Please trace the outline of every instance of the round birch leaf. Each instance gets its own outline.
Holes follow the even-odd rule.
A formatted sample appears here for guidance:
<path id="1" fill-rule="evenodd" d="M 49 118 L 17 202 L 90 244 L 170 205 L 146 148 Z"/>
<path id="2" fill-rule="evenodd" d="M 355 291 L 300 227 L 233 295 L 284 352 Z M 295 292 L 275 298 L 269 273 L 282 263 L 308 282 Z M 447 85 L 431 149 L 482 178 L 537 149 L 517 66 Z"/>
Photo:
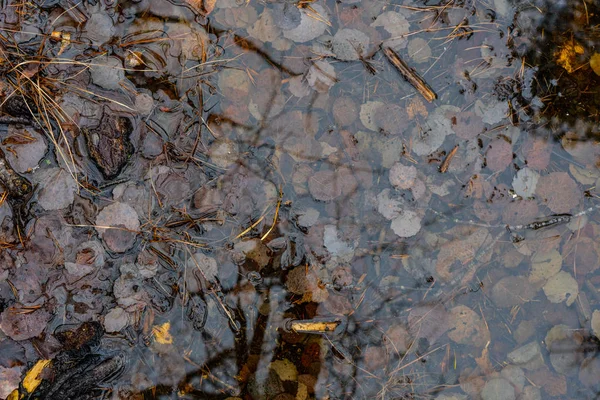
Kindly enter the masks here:
<path id="1" fill-rule="evenodd" d="M 546 296 L 551 303 L 560 303 L 564 301 L 568 307 L 572 305 L 578 296 L 578 285 L 576 280 L 568 273 L 564 271 L 560 271 L 560 272 L 548 280 L 543 289 Z"/>

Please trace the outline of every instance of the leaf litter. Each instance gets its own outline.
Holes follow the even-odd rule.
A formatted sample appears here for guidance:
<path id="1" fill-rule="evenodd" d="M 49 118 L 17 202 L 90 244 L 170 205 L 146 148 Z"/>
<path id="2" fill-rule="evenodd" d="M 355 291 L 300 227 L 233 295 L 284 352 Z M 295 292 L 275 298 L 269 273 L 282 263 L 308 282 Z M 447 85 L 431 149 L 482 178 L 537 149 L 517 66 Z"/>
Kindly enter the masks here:
<path id="1" fill-rule="evenodd" d="M 208 1 L 181 5 L 149 5 L 157 18 L 115 19 L 112 5 L 102 12 L 84 5 L 60 14 L 55 21 L 77 31 L 84 41 L 69 42 L 60 31 L 37 51 L 8 54 L 14 67 L 2 73 L 54 83 L 68 75 L 80 87 L 61 98 L 53 83 L 35 95 L 30 89 L 16 88 L 22 111 L 33 105 L 36 120 L 9 120 L 0 177 L 7 194 L 1 196 L 2 250 L 0 281 L 4 294 L 0 326 L 7 339 L 40 349 L 41 360 L 59 360 L 54 342 L 59 318 L 84 328 L 90 320 L 102 326 L 102 346 L 90 345 L 88 357 L 102 357 L 102 364 L 90 364 L 71 380 L 80 393 L 93 389 L 80 382 L 98 382 L 108 388 L 98 365 L 118 367 L 109 352 L 139 342 L 140 357 L 157 360 L 155 365 L 136 364 L 119 384 L 126 391 L 149 394 L 163 384 L 183 392 L 217 390 L 233 397 L 320 399 L 326 386 L 347 397 L 335 379 L 353 374 L 367 396 L 405 397 L 412 388 L 432 387 L 421 365 L 438 365 L 442 374 L 458 370 L 446 398 L 479 397 L 489 399 L 541 394 L 564 395 L 573 386 L 563 374 L 590 389 L 596 369 L 593 358 L 559 356 L 561 348 L 570 352 L 587 338 L 569 311 L 597 308 L 597 300 L 584 294 L 597 283 L 596 208 L 582 193 L 594 190 L 596 147 L 579 145 L 572 131 L 556 146 L 542 135 L 519 135 L 528 121 L 546 122 L 536 111 L 531 86 L 543 81 L 564 97 L 569 88 L 536 77 L 538 69 L 508 63 L 506 43 L 478 28 L 483 23 L 502 29 L 511 11 L 506 2 L 493 2 L 499 21 L 477 8 L 472 14 L 457 6 L 412 9 L 410 2 L 394 10 L 357 2 L 262 4 Z M 126 157 L 118 180 L 97 176 L 89 168 L 89 145 L 78 140 L 78 126 L 97 126 L 108 101 L 112 112 L 132 122 L 131 139 L 135 152 Z M 441 96 L 433 104 L 424 104 L 377 52 L 382 42 L 408 61 Z M 282 317 L 342 327 L 349 316 L 353 323 L 341 333 L 286 333 Z M 66 65 L 50 62 L 28 67 L 27 54 L 39 54 L 45 62 L 54 59 L 53 47 L 67 58 L 100 46 L 110 53 Z M 226 354 L 242 334 L 262 347 L 231 363 Z M 542 356 L 536 333 L 524 334 L 525 322 L 555 325 L 546 338 L 549 362 Z M 1 363 L 0 378 L 12 390 L 29 375 L 24 368 Z M 563 43 L 557 56 L 562 69 L 574 76 L 579 53 Z M 191 365 L 202 370 L 202 382 L 178 385 Z M 487 68 L 468 60 L 475 35 Z M 205 29 L 193 16 L 209 16 L 227 29 Z M 49 98 L 57 98 L 65 114 L 42 114 L 39 107 L 54 108 Z M 18 34 L 5 40 L 18 50 L 27 43 Z M 583 324 L 597 334 L 596 311 Z M 3 115 L 15 117 L 15 105 L 3 104 Z M 118 159 L 119 145 L 111 146 L 106 157 Z M 28 392 L 42 390 L 50 384 L 44 378 Z M 141 9 L 132 6 L 121 11 L 136 16 Z M 399 373 L 414 380 L 412 385 L 401 384 Z M 567 323 L 558 329 L 559 307 Z M 37 365 L 37 356 L 27 355 L 27 365 Z M 530 345 L 517 349 L 506 338 Z M 490 359 L 506 366 L 494 372 Z M 226 367 L 211 365 L 211 357 L 221 360 Z M 456 350 L 477 347 L 476 355 Z M 336 356 L 347 362 L 331 363 Z"/>

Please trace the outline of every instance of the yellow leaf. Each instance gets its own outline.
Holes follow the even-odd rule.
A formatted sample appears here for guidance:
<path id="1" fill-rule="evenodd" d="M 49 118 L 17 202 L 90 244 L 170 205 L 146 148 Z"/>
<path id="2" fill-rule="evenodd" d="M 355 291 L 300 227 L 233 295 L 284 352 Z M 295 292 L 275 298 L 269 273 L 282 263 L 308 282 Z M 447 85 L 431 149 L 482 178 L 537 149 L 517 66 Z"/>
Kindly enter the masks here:
<path id="1" fill-rule="evenodd" d="M 40 376 L 43 370 L 50 364 L 51 360 L 39 360 L 27 373 L 23 381 L 23 387 L 30 393 L 34 391 L 41 382 L 42 380 Z"/>
<path id="2" fill-rule="evenodd" d="M 291 321 L 291 330 L 298 333 L 325 333 L 332 332 L 339 326 L 340 322 L 339 320 L 329 321 L 319 321 L 301 320 Z"/>
<path id="3" fill-rule="evenodd" d="M 600 53 L 595 53 L 591 56 L 590 61 L 590 65 L 593 71 L 598 75 L 600 75 Z"/>
<path id="4" fill-rule="evenodd" d="M 19 400 L 24 397 L 23 396 L 22 394 L 21 396 L 18 390 L 18 389 L 14 389 L 7 397 L 6 400 Z"/>
<path id="5" fill-rule="evenodd" d="M 170 329 L 170 322 L 166 322 L 161 325 L 157 325 L 153 326 L 152 331 L 155 341 L 161 344 L 173 344 L 173 338 L 169 331 Z"/>
<path id="6" fill-rule="evenodd" d="M 577 63 L 577 55 L 584 54 L 585 50 L 581 45 L 576 42 L 571 42 L 563 45 L 560 49 L 555 55 L 557 64 L 564 68 L 568 73 L 572 73 L 574 71 L 578 68 Z"/>

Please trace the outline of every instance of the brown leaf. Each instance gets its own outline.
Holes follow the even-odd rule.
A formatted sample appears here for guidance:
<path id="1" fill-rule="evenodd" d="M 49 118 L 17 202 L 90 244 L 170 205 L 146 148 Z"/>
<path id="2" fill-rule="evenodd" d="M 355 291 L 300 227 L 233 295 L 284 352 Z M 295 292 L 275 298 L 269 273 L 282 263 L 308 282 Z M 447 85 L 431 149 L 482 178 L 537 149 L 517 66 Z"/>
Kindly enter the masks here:
<path id="1" fill-rule="evenodd" d="M 535 290 L 525 277 L 519 276 L 509 276 L 498 281 L 493 287 L 491 297 L 495 304 L 499 307 L 511 307 L 516 305 L 520 305 L 529 301 L 535 296 Z"/>
<path id="2" fill-rule="evenodd" d="M 479 249 L 485 242 L 490 237 L 486 228 L 460 227 L 464 229 L 455 230 L 456 238 L 455 240 L 445 243 L 442 247 L 438 255 L 436 263 L 436 271 L 442 280 L 451 281 L 455 274 L 451 269 L 457 263 L 459 268 L 467 264 L 473 260 Z"/>
<path id="3" fill-rule="evenodd" d="M 490 144 L 486 153 L 487 165 L 489 168 L 496 172 L 502 171 L 511 164 L 513 157 L 512 148 L 511 144 L 503 139 L 494 139 Z"/>
<path id="4" fill-rule="evenodd" d="M 29 339 L 40 335 L 46 327 L 46 323 L 51 319 L 51 315 L 45 310 L 41 308 L 33 311 L 17 306 L 10 306 L 2 314 L 2 321 L 0 325 L 0 329 L 8 336 L 16 341 Z"/>
<path id="5" fill-rule="evenodd" d="M 536 193 L 549 208 L 553 212 L 557 214 L 563 214 L 568 212 L 579 204 L 582 198 L 582 194 L 578 187 L 577 183 L 573 180 L 567 172 L 554 172 L 539 178 L 536 190 Z"/>
<path id="6" fill-rule="evenodd" d="M 523 145 L 521 150 L 528 167 L 538 171 L 544 170 L 548 167 L 552 150 L 552 144 L 545 139 L 537 138 L 528 138 Z"/>
<path id="7" fill-rule="evenodd" d="M 426 305 L 413 308 L 409 314 L 408 319 L 409 331 L 411 335 L 416 340 L 419 338 L 426 338 L 431 346 L 434 343 L 449 329 L 448 323 L 448 313 L 443 304 L 439 304 L 435 305 Z"/>
<path id="8" fill-rule="evenodd" d="M 490 339 L 490 333 L 485 323 L 476 312 L 468 307 L 460 305 L 451 309 L 449 313 L 449 330 L 448 337 L 455 342 L 461 344 L 472 345 L 478 347 L 482 347 L 486 345 Z"/>

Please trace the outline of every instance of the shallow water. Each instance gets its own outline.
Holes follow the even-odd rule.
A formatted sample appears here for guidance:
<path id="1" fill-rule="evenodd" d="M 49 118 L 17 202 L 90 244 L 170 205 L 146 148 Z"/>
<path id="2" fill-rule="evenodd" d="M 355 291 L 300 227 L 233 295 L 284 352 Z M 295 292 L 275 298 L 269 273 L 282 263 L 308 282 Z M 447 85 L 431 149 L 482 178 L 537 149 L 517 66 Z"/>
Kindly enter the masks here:
<path id="1" fill-rule="evenodd" d="M 307 1 L 303 2 L 161 1 L 74 3 L 60 2 L 4 4 L 0 48 L 2 148 L 0 214 L 0 397 L 29 398 L 343 399 L 348 398 L 524 399 L 595 398 L 598 392 L 600 316 L 597 182 L 599 178 L 597 132 L 600 61 L 596 2 L 450 2 Z M 408 66 L 408 74 L 422 78 L 420 90 L 404 78 L 383 51 L 391 48 Z M 437 98 L 427 98 L 426 85 Z"/>

